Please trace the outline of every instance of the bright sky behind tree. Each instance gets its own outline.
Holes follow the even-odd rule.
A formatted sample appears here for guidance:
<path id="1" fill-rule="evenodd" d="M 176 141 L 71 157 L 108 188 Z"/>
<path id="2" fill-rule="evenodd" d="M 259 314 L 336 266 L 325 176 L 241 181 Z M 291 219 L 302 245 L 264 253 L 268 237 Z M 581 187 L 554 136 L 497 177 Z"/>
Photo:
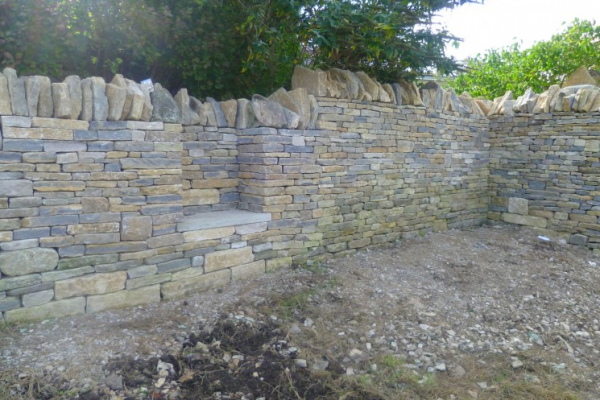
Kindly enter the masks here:
<path id="1" fill-rule="evenodd" d="M 566 27 L 563 23 L 569 24 L 576 18 L 590 20 L 594 20 L 600 25 L 600 0 L 485 0 L 484 4 L 468 4 L 458 7 L 454 10 L 442 12 L 435 21 L 445 25 L 451 33 L 464 39 L 457 50 L 451 46 L 447 50 L 447 55 L 455 56 L 459 60 L 468 57 L 474 57 L 479 53 L 483 53 L 488 49 L 508 46 L 518 41 L 523 49 L 529 47 L 537 41 L 549 40 L 553 34 L 563 31 Z"/>

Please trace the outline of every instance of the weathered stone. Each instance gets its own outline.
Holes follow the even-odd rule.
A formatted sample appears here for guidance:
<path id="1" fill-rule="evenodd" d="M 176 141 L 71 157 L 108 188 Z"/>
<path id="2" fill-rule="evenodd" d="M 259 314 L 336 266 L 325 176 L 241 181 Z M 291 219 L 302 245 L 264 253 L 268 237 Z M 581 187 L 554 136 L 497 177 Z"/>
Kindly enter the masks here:
<path id="1" fill-rule="evenodd" d="M 590 237 L 580 234 L 574 234 L 569 238 L 569 243 L 574 245 L 585 246 L 588 244 L 589 238 Z"/>
<path id="2" fill-rule="evenodd" d="M 108 99 L 105 92 L 106 88 L 106 84 L 103 78 L 99 77 L 92 77 L 91 80 L 92 104 L 92 112 L 94 121 L 106 121 L 108 117 L 109 109 Z"/>
<path id="3" fill-rule="evenodd" d="M 320 108 L 315 96 L 311 95 L 309 95 L 310 109 L 310 118 L 308 126 L 308 129 L 316 129 L 316 124 L 318 119 Z"/>
<path id="4" fill-rule="evenodd" d="M 504 213 L 502 215 L 502 220 L 508 223 L 530 226 L 541 228 L 547 228 L 547 220 L 543 218 L 534 216 L 527 216 L 518 214 Z"/>
<path id="5" fill-rule="evenodd" d="M 472 98 L 468 92 L 464 92 L 458 97 L 459 101 L 463 104 L 466 109 L 468 113 L 478 115 L 485 115 L 476 101 Z"/>
<path id="6" fill-rule="evenodd" d="M 70 269 L 66 270 L 58 271 L 47 272 L 41 274 L 42 278 L 42 282 L 53 282 L 93 273 L 96 271 L 92 266 L 85 266 L 83 267 Z"/>
<path id="7" fill-rule="evenodd" d="M 245 280 L 253 278 L 261 275 L 266 272 L 266 264 L 265 260 L 259 260 L 252 263 L 247 264 L 238 266 L 231 269 L 232 273 L 232 281 Z"/>
<path id="8" fill-rule="evenodd" d="M 80 115 L 80 119 L 84 121 L 93 121 L 93 101 L 92 86 L 92 82 L 91 78 L 86 78 L 81 81 L 82 101 L 82 110 Z"/>
<path id="9" fill-rule="evenodd" d="M 37 248 L 33 248 L 9 252 L 4 252 L 0 253 L 0 271 L 5 275 L 12 277 L 26 275 L 54 270 L 58 264 L 58 255 L 55 250 L 51 249 Z"/>
<path id="10" fill-rule="evenodd" d="M 54 107 L 54 117 L 57 118 L 69 119 L 71 116 L 71 102 L 70 98 L 68 85 L 65 83 L 52 83 L 52 95 Z"/>
<path id="11" fill-rule="evenodd" d="M 58 318 L 77 315 L 85 313 L 85 309 L 86 301 L 84 297 L 80 297 L 66 300 L 52 302 L 39 306 L 27 308 L 22 308 L 6 312 L 5 315 L 7 322 L 27 322 L 43 320 L 53 318 Z"/>
<path id="12" fill-rule="evenodd" d="M 6 77 L 3 73 L 0 73 L 0 115 L 8 116 L 12 114 L 12 109 L 10 95 L 8 85 L 8 81 Z"/>
<path id="13" fill-rule="evenodd" d="M 563 88 L 580 85 L 597 85 L 598 83 L 590 74 L 586 67 L 582 66 L 570 74 L 566 77 L 564 82 L 561 87 Z"/>
<path id="14" fill-rule="evenodd" d="M 152 101 L 153 108 L 151 121 L 161 121 L 167 123 L 178 123 L 180 116 L 180 111 L 177 104 L 168 90 L 167 90 L 158 83 L 154 85 L 154 91 L 150 94 Z"/>
<path id="15" fill-rule="evenodd" d="M 39 306 L 47 303 L 51 301 L 54 297 L 54 290 L 47 290 L 23 295 L 22 300 L 24 307 L 28 307 Z"/>
<path id="16" fill-rule="evenodd" d="M 8 297 L 10 298 L 0 299 L 0 312 L 3 312 L 20 308 L 21 307 L 21 303 L 19 299 L 14 297 Z"/>
<path id="17" fill-rule="evenodd" d="M 237 112 L 237 101 L 233 99 L 227 101 L 223 101 L 219 103 L 222 111 L 227 122 L 227 127 L 234 128 L 236 124 Z"/>
<path id="18" fill-rule="evenodd" d="M 3 72 L 4 75 L 7 79 L 8 88 L 10 96 L 12 115 L 21 116 L 28 116 L 28 109 L 26 97 L 25 84 L 25 80 L 22 78 L 18 78 L 16 71 L 11 68 L 5 68 Z"/>
<path id="19" fill-rule="evenodd" d="M 135 216 L 129 217 L 127 216 L 123 218 L 121 226 L 121 240 L 126 241 L 141 241 L 151 237 L 152 233 L 152 217 L 148 216 Z"/>
<path id="20" fill-rule="evenodd" d="M 28 108 L 28 113 L 30 117 L 36 117 L 38 113 L 38 106 L 41 89 L 41 85 L 39 79 L 42 77 L 32 77 L 25 77 L 25 84 L 26 96 Z"/>
<path id="21" fill-rule="evenodd" d="M 5 196 L 14 197 L 33 196 L 33 182 L 22 179 L 17 180 L 0 180 L 0 192 Z"/>
<path id="22" fill-rule="evenodd" d="M 127 276 L 127 272 L 123 271 L 113 272 L 114 273 L 96 274 L 88 275 L 55 282 L 55 298 L 58 300 L 72 297 L 103 294 L 107 293 L 116 292 L 124 289 Z"/>
<path id="23" fill-rule="evenodd" d="M 237 106 L 238 108 L 236 116 L 236 128 L 242 130 L 240 129 L 245 129 L 252 128 L 256 127 L 256 117 L 254 113 L 254 109 L 250 100 L 246 99 L 237 99 Z"/>
<path id="24" fill-rule="evenodd" d="M 110 121 L 116 121 L 120 120 L 122 115 L 124 111 L 124 107 L 127 99 L 127 89 L 116 85 L 111 83 L 106 84 L 105 91 L 108 101 L 108 106 L 109 106 L 107 119 Z"/>
<path id="25" fill-rule="evenodd" d="M 140 120 L 143 121 L 150 121 L 154 110 L 154 107 L 152 103 L 152 99 L 151 94 L 149 90 L 146 86 L 141 86 L 140 84 L 140 89 L 142 90 L 144 97 L 144 102 L 142 114 Z"/>
<path id="26" fill-rule="evenodd" d="M 254 261 L 254 258 L 251 247 L 243 247 L 245 248 L 227 250 L 210 253 L 205 256 L 205 272 L 209 272 L 240 265 L 247 264 Z"/>
<path id="27" fill-rule="evenodd" d="M 224 285 L 231 281 L 231 271 L 227 269 L 218 271 L 185 279 L 172 282 L 168 282 L 161 285 L 161 290 L 162 298 L 168 300 L 184 296 L 189 294 L 203 291 Z"/>
<path id="28" fill-rule="evenodd" d="M 300 122 L 300 116 L 296 113 L 286 108 L 284 108 L 284 113 L 286 121 L 286 128 L 291 129 L 296 129 L 298 126 Z"/>
<path id="29" fill-rule="evenodd" d="M 515 112 L 524 113 L 531 112 L 533 109 L 530 104 L 530 101 L 536 96 L 532 88 L 528 88 L 525 93 L 517 98 L 513 105 L 512 110 Z"/>
<path id="30" fill-rule="evenodd" d="M 359 89 L 362 84 L 359 78 L 354 74 L 350 71 L 333 68 L 327 71 L 327 75 L 328 81 L 333 82 L 337 82 L 341 87 L 340 96 L 342 98 L 355 99 L 359 99 Z M 364 85 L 363 88 L 364 91 Z"/>
<path id="31" fill-rule="evenodd" d="M 370 95 L 373 100 L 379 99 L 379 92 L 380 88 L 374 80 L 365 73 L 361 71 L 354 73 L 361 82 L 363 86 L 365 91 Z"/>
<path id="32" fill-rule="evenodd" d="M 4 278 L 0 279 L 0 291 L 4 291 L 22 288 L 32 286 L 41 283 L 41 278 L 39 274 L 29 275 L 20 276 L 12 278 Z"/>
<path id="33" fill-rule="evenodd" d="M 190 100 L 187 89 L 183 88 L 175 95 L 174 99 L 176 104 L 179 109 L 179 122 L 183 125 L 192 125 L 192 110 L 190 107 Z"/>
<path id="34" fill-rule="evenodd" d="M 304 88 L 310 96 L 311 95 L 321 97 L 327 96 L 327 90 L 326 86 L 327 76 L 326 72 L 319 70 L 311 70 L 301 66 L 296 66 L 292 78 L 292 89 Z"/>
<path id="35" fill-rule="evenodd" d="M 485 115 L 489 115 L 490 111 L 493 106 L 493 102 L 489 100 L 482 98 L 476 98 L 475 100 L 477 104 L 480 108 L 484 116 Z"/>
<path id="36" fill-rule="evenodd" d="M 235 227 L 221 227 L 219 228 L 207 229 L 194 231 L 184 232 L 183 234 L 184 242 L 195 242 L 214 239 L 219 239 L 227 237 L 235 234 Z"/>
<path id="37" fill-rule="evenodd" d="M 193 206 L 213 204 L 218 204 L 220 200 L 220 195 L 218 189 L 191 189 L 183 191 L 183 202 L 184 206 Z"/>
<path id="38" fill-rule="evenodd" d="M 190 107 L 194 113 L 198 116 L 197 123 L 198 124 L 204 126 L 208 125 L 207 124 L 207 115 L 205 105 L 200 101 L 194 97 L 190 97 Z"/>
<path id="39" fill-rule="evenodd" d="M 300 120 L 298 128 L 303 130 L 308 128 L 310 122 L 311 114 L 311 106 L 309 97 L 305 88 L 300 88 L 287 92 L 292 99 L 298 106 Z"/>
<path id="40" fill-rule="evenodd" d="M 398 104 L 397 103 L 394 91 L 391 84 L 387 83 L 381 85 L 383 89 L 387 94 L 389 98 L 391 103 L 396 104 Z"/>
<path id="41" fill-rule="evenodd" d="M 513 100 L 513 92 L 511 91 L 507 91 L 504 96 L 494 99 L 494 103 L 488 115 L 499 115 L 504 114 L 504 105 L 506 101 Z"/>
<path id="42" fill-rule="evenodd" d="M 228 123 L 224 113 L 219 102 L 215 100 L 215 99 L 211 97 L 207 97 L 206 101 L 206 105 L 210 105 L 212 108 L 217 127 L 227 127 Z"/>
<path id="43" fill-rule="evenodd" d="M 92 296 L 87 297 L 87 313 L 93 313 L 111 309 L 115 309 L 131 307 L 160 302 L 160 285 L 147 286 L 139 289 L 123 291 L 107 294 Z"/>
<path id="44" fill-rule="evenodd" d="M 129 108 L 129 112 L 124 117 L 123 114 L 121 119 L 125 120 L 134 121 L 138 121 L 142 119 L 143 114 L 144 110 L 145 96 L 143 91 L 141 87 L 135 82 L 131 80 L 126 80 L 128 95 L 128 97 L 131 97 L 131 105 Z"/>
<path id="45" fill-rule="evenodd" d="M 510 213 L 523 215 L 527 215 L 529 214 L 528 207 L 528 200 L 523 198 L 510 197 L 508 200 L 508 212 Z"/>
<path id="46" fill-rule="evenodd" d="M 513 110 L 514 102 L 516 101 L 512 100 L 507 100 L 504 104 L 502 111 L 505 116 L 513 117 L 515 114 Z"/>
<path id="47" fill-rule="evenodd" d="M 287 126 L 287 122 L 283 106 L 273 101 L 267 99 L 259 95 L 254 95 L 252 98 L 252 104 L 255 116 L 256 116 L 258 124 L 261 126 L 277 128 L 284 128 Z"/>
<path id="48" fill-rule="evenodd" d="M 377 101 L 386 103 L 390 103 L 391 101 L 391 99 L 388 94 L 384 89 L 381 83 L 377 82 L 376 83 L 379 89 L 378 94 L 379 92 L 379 98 L 377 99 L 373 99 L 373 101 Z"/>
<path id="49" fill-rule="evenodd" d="M 121 88 L 125 90 L 125 97 L 122 108 L 121 115 L 115 120 L 125 120 L 130 113 L 133 101 L 134 93 L 130 88 L 126 79 L 120 74 L 116 74 L 112 79 L 111 84 Z M 109 116 L 111 112 L 110 107 L 111 101 L 109 96 Z"/>
<path id="50" fill-rule="evenodd" d="M 420 97 L 420 94 L 418 89 L 414 83 L 409 83 L 403 80 L 399 80 L 399 84 L 401 88 L 402 103 L 400 104 L 407 105 L 424 106 Z"/>
<path id="51" fill-rule="evenodd" d="M 72 75 L 65 78 L 64 83 L 68 85 L 69 96 L 71 103 L 71 112 L 70 119 L 77 120 L 80 116 L 82 112 L 83 100 L 83 93 L 81 87 L 81 81 L 80 76 Z"/>

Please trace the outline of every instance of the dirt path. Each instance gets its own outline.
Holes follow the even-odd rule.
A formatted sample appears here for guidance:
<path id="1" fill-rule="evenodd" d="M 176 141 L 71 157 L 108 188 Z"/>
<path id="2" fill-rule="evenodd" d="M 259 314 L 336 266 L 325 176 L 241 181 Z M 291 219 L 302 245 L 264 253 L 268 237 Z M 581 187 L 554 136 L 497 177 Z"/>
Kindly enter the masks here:
<path id="1" fill-rule="evenodd" d="M 501 226 L 427 235 L 388 249 L 364 251 L 351 258 L 331 260 L 324 264 L 305 265 L 263 276 L 249 283 L 237 283 L 216 291 L 194 295 L 179 301 L 138 308 L 2 328 L 0 340 L 0 399 L 26 398 L 237 399 L 439 399 L 596 399 L 600 397 L 600 377 L 597 368 L 600 358 L 600 259 L 585 249 L 542 239 L 532 230 Z"/>

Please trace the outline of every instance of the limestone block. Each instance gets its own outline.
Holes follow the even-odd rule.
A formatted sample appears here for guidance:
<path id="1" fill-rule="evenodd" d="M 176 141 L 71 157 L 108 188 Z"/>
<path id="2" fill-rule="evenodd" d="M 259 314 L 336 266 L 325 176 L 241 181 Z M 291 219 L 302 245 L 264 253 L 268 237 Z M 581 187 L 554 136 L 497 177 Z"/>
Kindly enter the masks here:
<path id="1" fill-rule="evenodd" d="M 541 228 L 546 228 L 547 224 L 547 220 L 543 218 L 534 216 L 527 216 L 518 214 L 504 213 L 502 215 L 502 219 L 504 222 Z"/>
<path id="2" fill-rule="evenodd" d="M 231 281 L 231 271 L 228 269 L 218 271 L 185 279 L 172 282 L 163 283 L 161 286 L 161 290 L 162 298 L 166 300 L 177 298 L 193 293 L 199 292 L 224 285 Z"/>
<path id="3" fill-rule="evenodd" d="M 0 253 L 0 271 L 5 275 L 13 277 L 49 271 L 54 270 L 58 264 L 58 255 L 55 250 L 51 249 L 37 248 L 32 248 L 15 251 L 8 251 Z"/>
<path id="4" fill-rule="evenodd" d="M 207 124 L 207 114 L 205 106 L 203 103 L 194 97 L 190 96 L 190 107 L 194 113 L 198 116 L 197 123 L 198 124 L 204 126 L 208 125 Z"/>
<path id="5" fill-rule="evenodd" d="M 179 109 L 179 122 L 183 125 L 192 125 L 192 110 L 190 107 L 190 100 L 187 89 L 183 88 L 175 95 L 174 99 L 176 104 Z"/>
<path id="6" fill-rule="evenodd" d="M 284 109 L 280 104 L 265 98 L 259 95 L 254 95 L 252 98 L 252 106 L 259 126 L 278 128 L 285 128 L 288 122 L 287 122 Z"/>
<path id="7" fill-rule="evenodd" d="M 72 297 L 103 294 L 119 291 L 125 289 L 125 282 L 127 278 L 127 271 L 118 271 L 118 272 L 88 275 L 55 282 L 55 298 L 58 300 Z"/>
<path id="8" fill-rule="evenodd" d="M 183 202 L 184 206 L 192 206 L 212 204 L 218 204 L 220 200 L 220 195 L 218 190 L 214 189 L 192 189 L 183 191 Z"/>
<path id="9" fill-rule="evenodd" d="M 511 100 L 513 100 L 513 92 L 511 91 L 507 91 L 504 96 L 494 99 L 494 103 L 488 115 L 499 115 L 503 114 L 504 106 L 505 102 Z"/>
<path id="10" fill-rule="evenodd" d="M 254 113 L 254 109 L 250 100 L 246 99 L 237 99 L 237 108 L 238 106 L 236 117 L 236 128 L 241 130 L 256 127 L 256 117 Z"/>
<path id="11" fill-rule="evenodd" d="M 106 310 L 132 307 L 147 304 L 160 302 L 160 285 L 156 284 L 157 285 L 148 286 L 134 290 L 130 290 L 113 293 L 94 296 L 89 296 L 87 299 L 87 305 L 86 312 L 91 313 L 100 312 Z"/>
<path id="12" fill-rule="evenodd" d="M 319 114 L 320 108 L 315 96 L 311 95 L 309 95 L 310 109 L 310 118 L 308 126 L 308 129 L 316 129 L 316 126 Z"/>
<path id="13" fill-rule="evenodd" d="M 229 226 L 231 227 L 223 227 L 210 229 L 206 229 L 186 232 L 183 233 L 184 242 L 195 242 L 199 241 L 224 238 L 235 234 L 235 227 Z"/>
<path id="14" fill-rule="evenodd" d="M 150 94 L 152 101 L 153 108 L 151 121 L 161 121 L 167 123 L 178 123 L 180 116 L 180 111 L 177 104 L 168 90 L 165 89 L 158 83 L 154 85 L 154 91 Z"/>
<path id="15" fill-rule="evenodd" d="M 28 113 L 30 117 L 36 117 L 38 112 L 38 106 L 41 89 L 40 77 L 25 77 L 25 86 L 26 96 L 28 108 Z"/>
<path id="16" fill-rule="evenodd" d="M 24 78 L 18 78 L 16 71 L 11 68 L 5 68 L 3 72 L 4 75 L 7 79 L 8 88 L 10 96 L 12 115 L 21 116 L 28 116 L 28 108 L 26 99 L 25 82 Z"/>
<path id="17" fill-rule="evenodd" d="M 224 101 L 219 103 L 222 111 L 227 122 L 227 127 L 233 128 L 236 126 L 237 112 L 238 107 L 236 100 L 232 99 L 233 100 Z"/>
<path id="18" fill-rule="evenodd" d="M 529 214 L 528 207 L 528 199 L 512 197 L 508 199 L 508 212 L 510 213 L 523 215 L 527 215 Z"/>
<path id="19" fill-rule="evenodd" d="M 361 71 L 355 72 L 355 74 L 362 84 L 364 88 L 365 92 L 369 94 L 373 100 L 379 99 L 379 92 L 380 88 L 374 80 L 365 73 Z"/>
<path id="20" fill-rule="evenodd" d="M 598 83 L 590 74 L 586 67 L 582 66 L 570 74 L 566 77 L 564 82 L 561 87 L 564 88 L 579 85 L 597 85 Z"/>
<path id="21" fill-rule="evenodd" d="M 52 86 L 52 95 L 54 107 L 54 117 L 56 118 L 69 119 L 71 116 L 71 102 L 70 98 L 68 85 L 65 83 L 53 83 Z"/>
<path id="22" fill-rule="evenodd" d="M 80 76 L 72 75 L 65 78 L 64 83 L 68 85 L 69 96 L 71 103 L 71 112 L 70 119 L 75 120 L 79 119 L 82 112 L 83 102 L 83 94 L 81 86 L 81 81 Z"/>
<path id="23" fill-rule="evenodd" d="M 47 290 L 34 293 L 31 293 L 23 295 L 22 300 L 24 307 L 30 307 L 39 306 L 47 303 L 51 301 L 54 297 L 54 290 L 50 289 L 52 290 Z"/>
<path id="24" fill-rule="evenodd" d="M 108 99 L 105 92 L 106 88 L 106 84 L 103 78 L 99 77 L 92 77 L 91 80 L 92 104 L 92 113 L 94 121 L 106 121 L 108 117 L 109 109 Z"/>
<path id="25" fill-rule="evenodd" d="M 58 318 L 77 315 L 85 313 L 85 309 L 86 301 L 84 297 L 79 297 L 71 299 L 51 302 L 43 305 L 27 308 L 22 308 L 6 312 L 5 315 L 7 322 L 26 322 L 43 320 L 53 318 Z"/>
<path id="26" fill-rule="evenodd" d="M 600 140 L 586 140 L 585 144 L 584 151 L 589 152 L 599 152 L 600 150 Z"/>
<path id="27" fill-rule="evenodd" d="M 26 180 L 0 180 L 0 192 L 4 196 L 12 197 L 16 197 L 33 196 L 33 182 Z"/>
<path id="28" fill-rule="evenodd" d="M 296 66 L 292 78 L 292 89 L 305 88 L 308 94 L 319 97 L 323 97 L 327 96 L 327 89 L 326 87 L 327 75 L 324 71 L 318 70 L 311 70 L 301 66 Z"/>
<path id="29" fill-rule="evenodd" d="M 152 103 L 152 98 L 148 88 L 140 85 L 140 89 L 142 90 L 144 97 L 144 102 L 142 114 L 140 120 L 143 121 L 150 121 L 153 113 L 154 111 L 154 107 Z"/>
<path id="30" fill-rule="evenodd" d="M 141 87 L 135 82 L 130 80 L 126 80 L 128 96 L 131 96 L 131 105 L 128 113 L 126 116 L 122 116 L 122 119 L 132 121 L 138 121 L 142 118 L 144 109 L 145 97 L 144 93 Z"/>
<path id="31" fill-rule="evenodd" d="M 422 100 L 421 100 L 419 91 L 415 84 L 407 82 L 401 79 L 398 83 L 401 88 L 402 103 L 400 103 L 404 105 L 408 105 L 423 106 Z"/>
<path id="32" fill-rule="evenodd" d="M 390 100 L 389 102 L 394 103 L 392 104 L 397 104 L 397 103 L 394 91 L 391 84 L 387 83 L 381 85 L 383 89 L 387 94 Z"/>
<path id="33" fill-rule="evenodd" d="M 8 116 L 12 115 L 12 109 L 9 90 L 8 85 L 8 81 L 6 77 L 3 73 L 0 73 L 0 115 Z"/>
<path id="34" fill-rule="evenodd" d="M 205 256 L 205 272 L 210 272 L 245 264 L 251 263 L 254 259 L 251 247 L 245 247 L 243 248 L 226 250 L 210 253 Z"/>
<path id="35" fill-rule="evenodd" d="M 80 119 L 84 121 L 92 121 L 93 117 L 93 103 L 92 86 L 92 82 L 91 78 L 86 78 L 81 81 L 82 101 L 82 110 L 80 115 Z"/>
<path id="36" fill-rule="evenodd" d="M 133 101 L 134 93 L 130 88 L 126 79 L 120 74 L 116 74 L 110 83 L 125 90 L 125 99 L 123 104 L 123 108 L 121 114 L 117 120 L 125 120 L 130 113 Z M 110 108 L 110 98 L 109 100 L 109 110 Z"/>
<path id="37" fill-rule="evenodd" d="M 127 216 L 123 218 L 121 226 L 121 240 L 126 241 L 138 241 L 145 240 L 152 236 L 152 217 L 148 216 Z"/>
<path id="38" fill-rule="evenodd" d="M 531 102 L 536 96 L 532 88 L 528 88 L 525 93 L 521 96 L 519 96 L 513 105 L 513 112 L 524 113 L 531 112 L 533 109 Z"/>
<path id="39" fill-rule="evenodd" d="M 110 121 L 119 121 L 124 111 L 125 104 L 127 99 L 127 89 L 116 85 L 111 83 L 106 84 L 105 90 L 106 96 L 108 100 L 108 115 L 107 119 Z"/>
<path id="40" fill-rule="evenodd" d="M 261 275 L 266 272 L 266 264 L 265 260 L 259 260 L 252 263 L 247 264 L 238 266 L 231 269 L 232 275 L 232 281 L 244 280 L 253 278 Z"/>
<path id="41" fill-rule="evenodd" d="M 298 88 L 287 93 L 291 99 L 297 106 L 298 110 L 298 114 L 300 117 L 300 121 L 297 129 L 307 129 L 310 122 L 311 114 L 311 106 L 309 97 L 306 89 L 302 88 Z"/>
<path id="42" fill-rule="evenodd" d="M 212 108 L 212 112 L 214 116 L 216 125 L 218 127 L 228 127 L 227 120 L 219 102 L 215 100 L 215 99 L 211 97 L 207 97 L 206 101 L 206 105 L 210 105 Z"/>
<path id="43" fill-rule="evenodd" d="M 286 128 L 291 129 L 295 129 L 299 126 L 300 122 L 300 116 L 296 113 L 286 108 L 284 108 L 284 114 L 286 121 Z"/>

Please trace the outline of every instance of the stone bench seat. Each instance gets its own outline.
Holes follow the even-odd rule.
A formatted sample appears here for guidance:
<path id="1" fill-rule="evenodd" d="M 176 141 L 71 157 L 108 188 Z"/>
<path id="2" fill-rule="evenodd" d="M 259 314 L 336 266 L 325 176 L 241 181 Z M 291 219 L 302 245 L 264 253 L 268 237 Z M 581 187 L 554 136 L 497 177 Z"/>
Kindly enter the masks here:
<path id="1" fill-rule="evenodd" d="M 177 232 L 183 232 L 196 231 L 203 230 L 254 224 L 271 221 L 271 213 L 257 213 L 243 210 L 233 209 L 235 210 L 219 211 L 201 213 L 185 216 L 183 222 L 177 224 Z"/>

